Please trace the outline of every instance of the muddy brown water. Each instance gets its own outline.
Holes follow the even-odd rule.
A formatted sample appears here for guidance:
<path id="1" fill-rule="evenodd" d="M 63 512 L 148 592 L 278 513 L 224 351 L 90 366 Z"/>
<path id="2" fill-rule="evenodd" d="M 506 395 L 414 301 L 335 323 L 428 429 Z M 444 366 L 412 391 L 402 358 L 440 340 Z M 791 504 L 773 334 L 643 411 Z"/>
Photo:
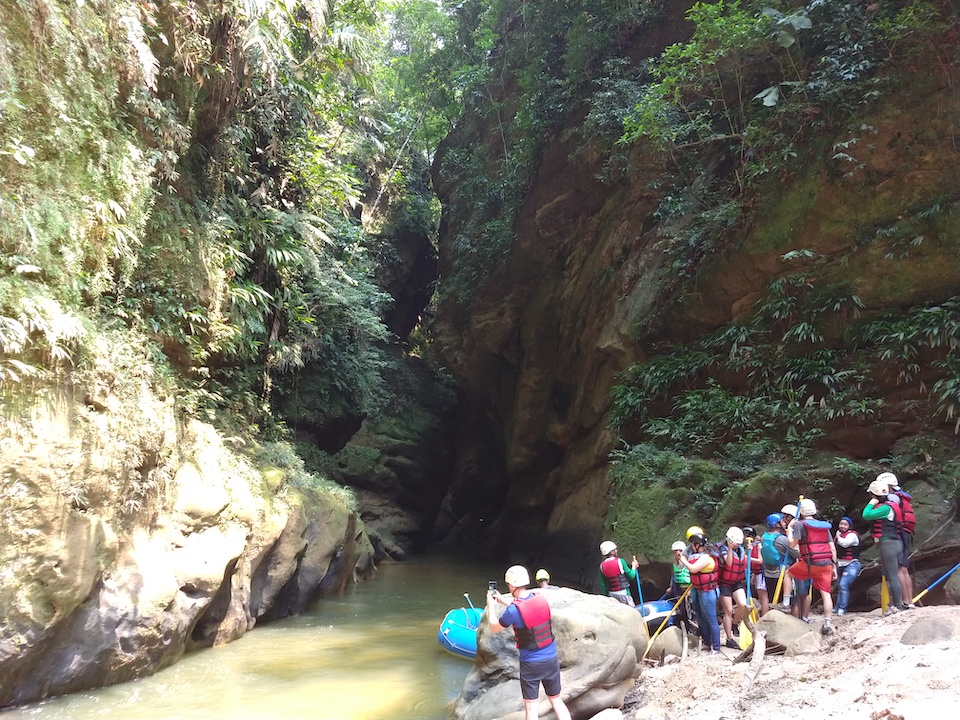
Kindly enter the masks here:
<path id="1" fill-rule="evenodd" d="M 350 589 L 344 596 L 321 599 L 304 615 L 258 627 L 234 643 L 189 654 L 175 665 L 149 677 L 111 687 L 66 696 L 0 713 L 0 720 L 148 720 L 388 720 L 438 720 L 448 717 L 446 707 L 458 694 L 472 662 L 441 651 L 436 640 L 438 625 L 449 608 L 466 606 L 465 591 L 476 605 L 482 604 L 488 579 L 502 579 L 502 569 L 441 557 L 424 557 L 402 563 L 382 565 L 376 578 Z"/>

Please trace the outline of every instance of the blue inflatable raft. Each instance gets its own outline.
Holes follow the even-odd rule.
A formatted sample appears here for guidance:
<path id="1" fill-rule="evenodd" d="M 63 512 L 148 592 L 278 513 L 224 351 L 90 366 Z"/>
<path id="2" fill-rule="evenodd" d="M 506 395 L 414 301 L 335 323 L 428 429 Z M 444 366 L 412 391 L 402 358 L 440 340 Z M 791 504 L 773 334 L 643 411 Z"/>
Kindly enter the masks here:
<path id="1" fill-rule="evenodd" d="M 483 609 L 471 607 L 453 609 L 448 612 L 440 625 L 438 633 L 438 642 L 443 649 L 457 656 L 474 659 L 477 649 L 477 634 Z"/>
<path id="2" fill-rule="evenodd" d="M 657 631 L 665 618 L 669 617 L 675 601 L 663 600 L 658 600 L 654 601 L 646 602 L 643 605 L 638 607 L 643 616 L 651 635 Z M 678 619 L 675 613 L 666 623 L 667 627 L 678 624 Z"/>

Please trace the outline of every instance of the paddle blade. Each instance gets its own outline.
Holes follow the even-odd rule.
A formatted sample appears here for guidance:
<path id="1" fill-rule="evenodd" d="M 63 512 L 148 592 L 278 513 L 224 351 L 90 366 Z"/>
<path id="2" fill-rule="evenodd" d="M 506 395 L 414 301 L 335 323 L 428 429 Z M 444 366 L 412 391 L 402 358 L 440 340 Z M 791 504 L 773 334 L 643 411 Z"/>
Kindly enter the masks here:
<path id="1" fill-rule="evenodd" d="M 887 581 L 883 576 L 881 584 L 881 611 L 885 614 L 889 606 L 890 599 L 888 586 Z"/>
<path id="2" fill-rule="evenodd" d="M 741 621 L 739 625 L 739 636 L 738 640 L 740 649 L 745 651 L 753 642 L 752 634 L 747 626 L 745 622 Z"/>

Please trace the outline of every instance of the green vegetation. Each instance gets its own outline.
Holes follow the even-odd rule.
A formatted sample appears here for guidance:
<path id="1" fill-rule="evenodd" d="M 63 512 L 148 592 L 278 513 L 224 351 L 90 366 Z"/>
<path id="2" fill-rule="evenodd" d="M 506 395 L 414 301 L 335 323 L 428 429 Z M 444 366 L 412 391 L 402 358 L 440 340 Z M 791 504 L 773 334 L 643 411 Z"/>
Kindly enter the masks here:
<path id="1" fill-rule="evenodd" d="M 184 411 L 244 418 L 265 428 L 280 427 L 271 403 L 291 393 L 304 369 L 323 367 L 310 375 L 311 388 L 331 412 L 374 413 L 383 396 L 381 369 L 390 364 L 381 347 L 390 338 L 381 318 L 392 300 L 376 285 L 372 238 L 355 211 L 373 176 L 380 211 L 374 219 L 430 236 L 437 231 L 438 209 L 423 175 L 424 147 L 436 145 L 438 128 L 420 144 L 404 143 L 397 125 L 399 77 L 380 70 L 402 56 L 379 36 L 385 5 L 373 0 L 347 2 L 187 3 L 57 3 L 7 3 L 0 38 L 0 385 L 8 396 L 29 389 L 22 381 L 53 382 L 58 371 L 88 367 L 93 361 L 90 345 L 106 328 L 147 340 L 149 360 L 181 380 L 186 392 Z M 376 93 L 393 83 L 383 102 Z"/>
<path id="2" fill-rule="evenodd" d="M 871 144 L 871 128 L 861 122 L 910 71 L 905 69 L 922 54 L 938 54 L 951 30 L 951 9 L 936 1 L 914 0 L 875 5 L 867 11 L 858 3 L 796 2 L 721 2 L 695 4 L 686 15 L 696 28 L 688 42 L 671 45 L 642 72 L 631 76 L 631 92 L 620 92 L 622 97 L 638 96 L 625 117 L 621 145 L 628 146 L 641 141 L 651 142 L 668 154 L 673 167 L 656 183 L 661 190 L 660 245 L 672 260 L 673 276 L 662 279 L 661 297 L 673 297 L 694 278 L 705 262 L 733 241 L 753 219 L 745 209 L 755 207 L 764 190 L 820 162 L 822 137 L 836 137 L 829 171 L 849 176 L 863 169 L 858 148 Z M 902 254 L 923 240 L 923 235 L 904 229 L 902 242 L 891 243 L 891 254 Z"/>

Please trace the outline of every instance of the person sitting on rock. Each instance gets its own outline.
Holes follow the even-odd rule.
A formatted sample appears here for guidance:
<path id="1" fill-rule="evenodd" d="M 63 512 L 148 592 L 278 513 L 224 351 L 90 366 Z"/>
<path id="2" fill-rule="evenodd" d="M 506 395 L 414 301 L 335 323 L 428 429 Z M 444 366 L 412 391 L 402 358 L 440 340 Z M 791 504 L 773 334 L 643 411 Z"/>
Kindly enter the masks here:
<path id="1" fill-rule="evenodd" d="M 861 564 L 859 559 L 860 553 L 860 536 L 853 528 L 853 522 L 851 518 L 845 516 L 840 519 L 834 539 L 837 547 L 839 576 L 838 583 L 838 596 L 834 612 L 838 615 L 844 615 L 847 611 L 850 594 L 850 587 L 860 572 Z"/>
<path id="2" fill-rule="evenodd" d="M 700 632 L 704 642 L 713 653 L 720 650 L 720 627 L 717 619 L 718 573 L 717 561 L 709 551 L 705 537 L 695 533 L 689 537 L 690 551 L 689 559 L 682 555 L 677 559 L 690 571 L 691 583 L 691 590 L 695 593 Z"/>
<path id="3" fill-rule="evenodd" d="M 618 557 L 618 550 L 616 544 L 609 540 L 600 543 L 600 551 L 604 558 L 600 565 L 600 582 L 603 592 L 624 604 L 634 607 L 635 603 L 630 593 L 630 580 L 638 580 L 636 571 L 639 564 L 635 561 L 629 567 L 624 560 Z"/>
<path id="4" fill-rule="evenodd" d="M 522 566 L 516 565 L 506 569 L 505 580 L 509 589 L 509 601 L 494 589 L 488 590 L 486 608 L 491 631 L 497 633 L 508 627 L 513 626 L 519 654 L 519 675 L 526 720 L 536 720 L 539 715 L 539 691 L 542 684 L 557 720 L 571 720 L 570 712 L 561 698 L 561 676 L 556 644 L 553 634 L 550 607 L 544 595 L 526 589 L 530 582 L 528 571 Z M 497 603 L 507 606 L 502 615 L 496 618 Z"/>
<path id="5" fill-rule="evenodd" d="M 731 648 L 739 648 L 738 643 L 733 634 L 733 629 L 740 621 L 746 613 L 746 598 L 745 583 L 748 558 L 743 547 L 744 537 L 742 529 L 738 527 L 730 527 L 727 532 L 725 542 L 718 546 L 719 562 L 718 586 L 720 603 L 723 610 L 722 624 L 726 637 L 725 646 Z"/>
<path id="6" fill-rule="evenodd" d="M 800 518 L 791 522 L 787 529 L 787 538 L 791 546 L 799 549 L 799 560 L 790 567 L 789 572 L 795 580 L 811 580 L 814 588 L 820 592 L 825 620 L 821 630 L 821 634 L 828 635 L 834 634 L 831 621 L 833 604 L 831 593 L 832 582 L 837 578 L 837 552 L 831 533 L 832 526 L 829 522 L 815 519 L 816 506 L 813 500 L 804 497 L 799 504 Z M 811 602 L 809 594 L 798 596 L 801 620 L 808 621 Z"/>

